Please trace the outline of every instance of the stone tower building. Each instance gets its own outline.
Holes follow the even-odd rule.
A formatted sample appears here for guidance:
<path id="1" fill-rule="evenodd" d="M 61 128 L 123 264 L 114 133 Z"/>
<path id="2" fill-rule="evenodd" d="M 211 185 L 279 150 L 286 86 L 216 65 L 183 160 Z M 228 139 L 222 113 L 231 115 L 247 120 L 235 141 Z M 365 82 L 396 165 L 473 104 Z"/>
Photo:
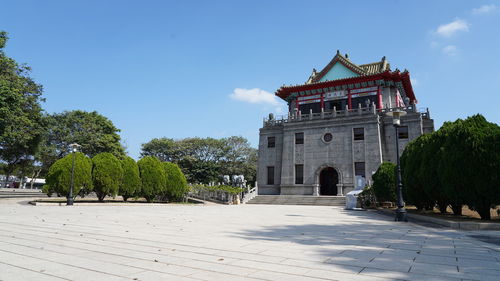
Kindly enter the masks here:
<path id="1" fill-rule="evenodd" d="M 353 189 L 357 177 L 363 177 L 367 182 L 371 182 L 371 176 L 383 161 L 396 162 L 395 136 L 399 137 L 400 153 L 409 141 L 435 129 L 428 110 L 418 112 L 416 106 L 417 101 L 411 84 L 409 71 L 391 70 L 385 56 L 378 62 L 360 65 L 353 63 L 347 55 L 342 55 L 338 52 L 320 73 L 314 69 L 306 83 L 293 86 L 283 86 L 274 93 L 288 103 L 289 111 L 287 116 L 277 118 L 271 115 L 265 119 L 260 133 L 257 177 L 260 195 L 333 195 L 342 196 Z M 397 136 L 390 117 L 385 114 L 393 109 L 400 109 L 408 112 L 401 120 L 401 127 Z"/>

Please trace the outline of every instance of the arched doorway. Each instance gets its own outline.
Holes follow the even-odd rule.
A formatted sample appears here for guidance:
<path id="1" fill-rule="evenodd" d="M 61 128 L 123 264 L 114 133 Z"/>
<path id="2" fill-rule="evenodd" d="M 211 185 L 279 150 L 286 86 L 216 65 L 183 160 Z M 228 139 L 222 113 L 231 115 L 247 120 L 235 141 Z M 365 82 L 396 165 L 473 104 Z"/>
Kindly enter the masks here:
<path id="1" fill-rule="evenodd" d="M 337 190 L 338 178 L 338 174 L 336 170 L 331 167 L 327 167 L 322 170 L 321 171 L 319 176 L 320 180 L 320 195 L 330 195 L 330 196 L 338 194 Z"/>

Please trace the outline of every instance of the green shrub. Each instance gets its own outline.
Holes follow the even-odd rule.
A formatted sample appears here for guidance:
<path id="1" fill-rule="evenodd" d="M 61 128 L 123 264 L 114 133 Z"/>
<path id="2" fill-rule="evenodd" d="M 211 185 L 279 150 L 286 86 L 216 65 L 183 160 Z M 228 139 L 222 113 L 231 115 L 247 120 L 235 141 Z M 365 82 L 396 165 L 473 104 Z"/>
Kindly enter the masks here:
<path id="1" fill-rule="evenodd" d="M 500 128 L 497 124 L 488 122 L 482 115 L 475 115 L 462 121 L 458 120 L 450 131 L 445 146 L 448 152 L 446 156 L 447 167 L 443 172 L 444 181 L 448 181 L 456 184 L 462 189 L 458 192 L 462 197 L 463 202 L 471 209 L 477 211 L 483 220 L 487 220 L 491 219 L 490 209 L 496 205 L 500 204 L 500 146 Z"/>
<path id="2" fill-rule="evenodd" d="M 46 179 L 46 184 L 52 188 L 54 192 L 67 197 L 69 194 L 73 154 L 69 154 L 63 158 L 56 161 L 49 169 Z M 74 153 L 75 158 L 74 181 L 73 198 L 80 194 L 81 195 L 88 194 L 92 189 L 92 160 L 86 156 L 81 152 Z"/>
<path id="3" fill-rule="evenodd" d="M 197 184 L 199 185 L 193 185 L 191 186 L 193 190 L 197 190 L 216 191 L 220 191 L 227 192 L 227 193 L 235 195 L 240 193 L 244 191 L 246 189 L 242 188 L 224 185 L 216 185 L 212 186 L 204 185 Z"/>
<path id="4" fill-rule="evenodd" d="M 163 166 L 165 171 L 166 179 L 166 185 L 165 183 L 166 189 L 164 194 L 168 201 L 181 201 L 188 192 L 189 188 L 185 177 L 178 165 L 174 163 L 168 162 L 163 162 Z"/>
<path id="5" fill-rule="evenodd" d="M 120 184 L 122 180 L 123 175 L 123 171 L 120 160 L 117 159 L 113 154 L 109 153 L 100 153 L 92 158 L 93 165 L 92 172 L 92 177 L 94 189 L 98 198 L 98 200 L 102 202 L 105 196 L 116 196 L 118 192 Z"/>
<path id="6" fill-rule="evenodd" d="M 51 197 L 53 195 L 54 191 L 54 189 L 48 184 L 44 184 L 42 188 L 42 192 L 46 194 L 47 194 L 48 197 Z"/>
<path id="7" fill-rule="evenodd" d="M 420 208 L 432 209 L 436 202 L 441 212 L 445 212 L 450 204 L 455 215 L 461 214 L 462 204 L 467 204 L 469 208 L 478 212 L 482 219 L 490 219 L 490 208 L 500 203 L 500 181 L 499 177 L 500 163 L 500 128 L 497 124 L 488 122 L 482 115 L 476 115 L 463 120 L 458 119 L 454 122 L 447 122 L 437 131 L 431 134 L 423 135 L 408 144 L 401 158 L 403 181 L 406 188 L 408 201 Z"/>
<path id="8" fill-rule="evenodd" d="M 396 200 L 396 165 L 392 163 L 388 162 L 383 162 L 379 167 L 376 172 L 372 177 L 373 181 L 373 185 L 372 187 L 378 202 L 382 202 L 386 201 L 395 202 Z"/>
<path id="9" fill-rule="evenodd" d="M 404 194 L 404 198 L 408 203 L 416 206 L 418 210 L 428 209 L 432 210 L 435 205 L 436 200 L 429 195 L 425 186 L 422 181 L 421 175 L 422 171 L 421 167 L 426 164 L 422 160 L 422 155 L 421 151 L 428 141 L 429 134 L 426 134 L 419 137 L 408 144 L 405 148 L 400 160 Z"/>
<path id="10" fill-rule="evenodd" d="M 130 157 L 126 157 L 121 161 L 123 170 L 123 178 L 119 190 L 119 194 L 123 197 L 124 201 L 131 197 L 138 196 L 141 191 L 141 187 L 142 183 L 141 180 L 138 166 L 134 159 Z"/>
<path id="11" fill-rule="evenodd" d="M 164 169 L 161 162 L 157 158 L 150 156 L 146 156 L 138 161 L 138 165 L 141 179 L 142 183 L 141 194 L 148 202 L 152 202 L 154 198 L 162 193 L 165 189 L 166 178 Z"/>

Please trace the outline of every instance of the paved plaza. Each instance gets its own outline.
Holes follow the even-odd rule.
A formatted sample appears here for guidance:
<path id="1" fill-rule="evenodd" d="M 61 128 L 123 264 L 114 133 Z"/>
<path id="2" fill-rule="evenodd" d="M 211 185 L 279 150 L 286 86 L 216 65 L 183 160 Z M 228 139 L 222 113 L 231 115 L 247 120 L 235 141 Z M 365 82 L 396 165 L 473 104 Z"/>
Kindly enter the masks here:
<path id="1" fill-rule="evenodd" d="M 233 206 L 211 205 L 156 205 L 134 204 L 127 206 L 32 206 L 5 199 L 0 201 L 0 280 L 261 280 L 311 281 L 322 280 L 500 280 L 500 245 L 483 242 L 485 236 L 500 237 L 500 232 L 488 231 L 468 232 L 422 226 L 411 223 L 396 223 L 389 217 L 369 211 L 347 211 L 337 207 L 304 206 L 243 205 Z"/>

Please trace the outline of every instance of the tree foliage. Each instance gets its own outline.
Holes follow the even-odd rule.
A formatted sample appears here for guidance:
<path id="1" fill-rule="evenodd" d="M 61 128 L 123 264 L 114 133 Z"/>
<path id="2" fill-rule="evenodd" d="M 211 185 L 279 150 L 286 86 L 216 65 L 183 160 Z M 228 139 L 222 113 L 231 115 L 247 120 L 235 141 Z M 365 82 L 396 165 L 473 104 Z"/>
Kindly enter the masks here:
<path id="1" fill-rule="evenodd" d="M 112 154 L 120 159 L 125 155 L 124 149 L 120 142 L 119 131 L 109 119 L 95 111 L 89 112 L 78 110 L 73 111 L 67 111 L 46 116 L 47 130 L 45 137 L 44 146 L 47 158 L 59 158 L 69 153 L 68 148 L 70 144 L 75 143 L 81 145 L 80 150 L 85 154 L 92 157 L 100 153 L 107 152 Z"/>
<path id="2" fill-rule="evenodd" d="M 236 175 L 243 174 L 248 181 L 255 181 L 257 156 L 257 151 L 249 145 L 248 141 L 242 137 L 231 137 L 222 139 L 206 138 L 188 138 L 179 140 L 175 140 L 166 138 L 154 139 L 149 142 L 142 145 L 142 156 L 154 156 L 163 161 L 177 163 L 190 183 L 207 183 L 220 181 L 221 174 Z"/>
<path id="3" fill-rule="evenodd" d="M 150 156 L 146 156 L 138 161 L 138 165 L 141 179 L 142 183 L 141 194 L 149 203 L 157 196 L 161 194 L 165 191 L 166 178 L 165 171 L 161 162 L 157 158 Z"/>
<path id="4" fill-rule="evenodd" d="M 166 178 L 166 182 L 165 186 L 166 188 L 164 194 L 168 201 L 181 201 L 187 193 L 189 189 L 186 178 L 177 164 L 170 162 L 162 162 L 165 172 Z"/>
<path id="5" fill-rule="evenodd" d="M 396 201 L 396 165 L 392 163 L 388 162 L 383 162 L 379 167 L 375 173 L 372 177 L 373 181 L 373 190 L 378 201 L 381 202 L 387 201 L 394 202 Z"/>
<path id="6" fill-rule="evenodd" d="M 126 156 L 122 161 L 123 174 L 123 178 L 119 190 L 119 194 L 123 197 L 124 201 L 131 197 L 138 196 L 141 191 L 141 187 L 142 183 L 141 180 L 138 165 L 133 158 Z"/>
<path id="7" fill-rule="evenodd" d="M 92 159 L 93 166 L 92 171 L 93 188 L 99 200 L 99 201 L 103 201 L 105 196 L 116 196 L 118 193 L 120 185 L 122 181 L 123 171 L 121 163 L 113 154 L 109 153 L 100 153 L 95 156 Z"/>
<path id="8" fill-rule="evenodd" d="M 56 161 L 49 169 L 46 179 L 46 183 L 48 186 L 47 190 L 51 190 L 60 195 L 65 196 L 69 196 L 71 174 L 73 159 L 73 154 L 69 154 L 63 158 Z M 73 153 L 75 158 L 74 175 L 74 183 L 73 196 L 88 194 L 92 189 L 92 163 L 91 159 L 80 152 Z"/>
<path id="9" fill-rule="evenodd" d="M 15 169 L 20 167 L 25 168 L 26 165 L 31 165 L 35 153 L 41 140 L 44 129 L 44 125 L 42 121 L 42 109 L 40 103 L 44 100 L 41 98 L 42 92 L 42 86 L 33 81 L 30 76 L 31 68 L 26 65 L 21 65 L 11 58 L 7 57 L 3 50 L 8 39 L 6 32 L 0 31 L 0 159 L 8 164 L 4 169 L 7 175 L 11 174 Z"/>
<path id="10" fill-rule="evenodd" d="M 477 211 L 482 219 L 490 219 L 490 208 L 500 204 L 500 184 L 499 180 L 500 162 L 500 127 L 496 124 L 488 122 L 482 115 L 475 115 L 464 120 L 459 119 L 454 122 L 447 122 L 437 131 L 431 134 L 421 136 L 407 146 L 401 158 L 403 179 L 408 195 L 408 202 L 414 204 L 419 208 L 433 208 L 436 203 L 441 212 L 445 212 L 447 206 L 451 205 L 455 215 L 461 214 L 462 205 L 466 204 L 469 208 Z"/>

